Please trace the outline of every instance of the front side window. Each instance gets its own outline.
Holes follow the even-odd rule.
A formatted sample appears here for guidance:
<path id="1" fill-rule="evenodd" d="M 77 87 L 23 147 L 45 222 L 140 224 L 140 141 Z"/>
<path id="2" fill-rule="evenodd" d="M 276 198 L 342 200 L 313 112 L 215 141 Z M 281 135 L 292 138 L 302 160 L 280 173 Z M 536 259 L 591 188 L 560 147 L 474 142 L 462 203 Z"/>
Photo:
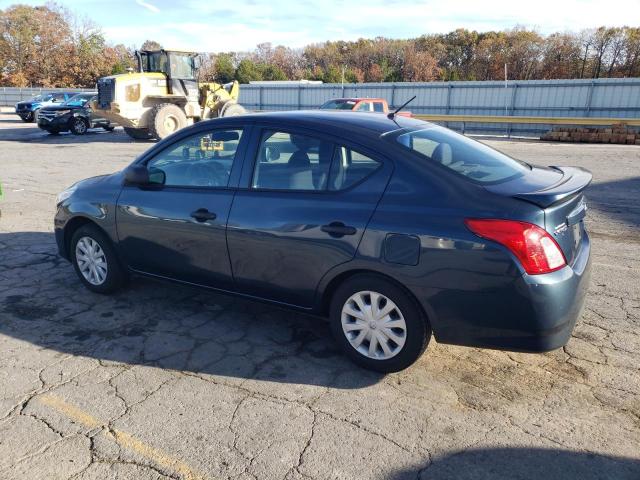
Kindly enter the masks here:
<path id="1" fill-rule="evenodd" d="M 371 102 L 360 102 L 356 108 L 355 110 L 357 111 L 364 112 L 368 112 L 372 111 L 372 106 Z"/>
<path id="2" fill-rule="evenodd" d="M 284 132 L 266 131 L 262 136 L 254 171 L 252 183 L 252 188 L 286 190 L 325 190 L 333 151 L 333 144 L 305 135 Z"/>
<path id="3" fill-rule="evenodd" d="M 479 142 L 473 140 L 442 127 L 432 126 L 422 129 L 418 129 L 390 137 L 405 148 L 409 149 L 428 160 L 439 164 L 476 182 L 488 184 L 498 183 L 518 177 L 529 171 L 530 167 L 526 164 L 518 161 Z"/>
<path id="4" fill-rule="evenodd" d="M 191 187 L 227 187 L 231 171 L 243 130 L 229 129 L 196 134 L 171 145 L 157 155 L 147 163 L 151 183 L 168 186 Z"/>
<path id="5" fill-rule="evenodd" d="M 88 102 L 93 99 L 94 95 L 84 95 L 80 94 L 82 95 L 76 95 L 72 97 L 64 103 L 64 105 L 73 106 L 83 106 Z"/>
<path id="6" fill-rule="evenodd" d="M 321 109 L 345 110 L 351 110 L 355 107 L 356 102 L 352 100 L 331 100 L 324 103 L 320 108 Z"/>

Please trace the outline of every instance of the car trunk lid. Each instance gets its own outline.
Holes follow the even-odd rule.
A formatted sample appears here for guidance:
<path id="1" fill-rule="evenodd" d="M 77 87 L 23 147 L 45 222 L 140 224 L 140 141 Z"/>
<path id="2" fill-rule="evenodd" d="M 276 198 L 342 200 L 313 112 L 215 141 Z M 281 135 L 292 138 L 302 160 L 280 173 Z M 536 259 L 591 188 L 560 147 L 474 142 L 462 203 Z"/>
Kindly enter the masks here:
<path id="1" fill-rule="evenodd" d="M 569 265 L 573 262 L 579 250 L 585 235 L 584 220 L 587 209 L 584 195 L 584 191 L 592 179 L 591 173 L 584 169 L 576 167 L 532 167 L 531 172 L 517 179 L 496 185 L 485 187 L 490 191 L 532 203 L 542 208 L 544 215 L 544 227 L 553 237 L 560 247 Z"/>

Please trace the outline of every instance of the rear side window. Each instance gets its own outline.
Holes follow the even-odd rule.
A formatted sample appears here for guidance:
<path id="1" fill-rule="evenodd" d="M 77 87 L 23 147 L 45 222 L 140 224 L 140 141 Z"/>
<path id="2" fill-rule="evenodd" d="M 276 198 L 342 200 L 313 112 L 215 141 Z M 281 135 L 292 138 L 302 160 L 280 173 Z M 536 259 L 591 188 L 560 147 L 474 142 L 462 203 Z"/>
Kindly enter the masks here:
<path id="1" fill-rule="evenodd" d="M 344 146 L 335 145 L 331 142 L 305 135 L 278 131 L 265 131 L 262 135 L 251 186 L 255 189 L 304 191 L 337 191 L 346 189 L 364 179 L 380 167 L 380 162 Z"/>
<path id="2" fill-rule="evenodd" d="M 346 189 L 362 180 L 379 168 L 380 162 L 348 148 L 340 146 L 336 148 L 329 177 L 329 190 L 336 191 Z"/>
<path id="3" fill-rule="evenodd" d="M 292 190 L 325 190 L 333 151 L 333 144 L 310 136 L 291 133 L 272 131 L 263 132 L 251 187 L 261 189 Z"/>
<path id="4" fill-rule="evenodd" d="M 384 104 L 381 102 L 374 102 L 373 107 L 374 105 L 374 111 L 377 112 L 384 112 Z"/>
<path id="5" fill-rule="evenodd" d="M 409 149 L 429 160 L 448 168 L 476 182 L 487 184 L 500 183 L 520 176 L 529 171 L 529 166 L 478 142 L 444 128 L 434 127 L 410 131 L 396 136 L 395 140 L 404 147 Z"/>

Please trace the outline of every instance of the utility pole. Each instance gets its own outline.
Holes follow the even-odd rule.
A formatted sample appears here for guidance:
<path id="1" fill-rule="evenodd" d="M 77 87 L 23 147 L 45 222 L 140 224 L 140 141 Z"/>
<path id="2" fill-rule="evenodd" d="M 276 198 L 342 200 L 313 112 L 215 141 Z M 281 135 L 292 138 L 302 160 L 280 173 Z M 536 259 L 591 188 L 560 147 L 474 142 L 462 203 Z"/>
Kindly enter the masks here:
<path id="1" fill-rule="evenodd" d="M 508 78 L 507 67 L 507 63 L 505 63 L 504 66 L 504 76 L 505 96 L 505 115 L 508 116 Z"/>

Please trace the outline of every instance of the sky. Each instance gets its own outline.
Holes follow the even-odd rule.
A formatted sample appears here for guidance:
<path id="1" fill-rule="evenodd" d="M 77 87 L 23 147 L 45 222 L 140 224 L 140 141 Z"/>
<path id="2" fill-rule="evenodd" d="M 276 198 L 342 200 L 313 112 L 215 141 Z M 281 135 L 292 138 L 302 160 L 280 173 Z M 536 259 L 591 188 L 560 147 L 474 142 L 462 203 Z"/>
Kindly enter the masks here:
<path id="1" fill-rule="evenodd" d="M 410 38 L 429 33 L 443 33 L 459 28 L 482 31 L 508 29 L 518 26 L 533 28 L 543 34 L 559 31 L 576 31 L 601 25 L 618 26 L 640 24 L 640 0 L 617 0 L 610 2 L 591 0 L 537 0 L 533 1 L 461 0 L 354 0 L 343 2 L 336 0 L 263 1 L 255 0 L 228 0 L 224 2 L 212 0 L 63 0 L 58 2 L 80 16 L 87 16 L 100 25 L 111 43 L 137 47 L 146 39 L 156 40 L 166 48 L 213 52 L 253 50 L 258 43 L 269 42 L 294 48 L 329 40 L 352 40 L 382 36 L 392 38 Z M 43 0 L 0 0 L 0 9 L 15 3 L 43 4 Z"/>

